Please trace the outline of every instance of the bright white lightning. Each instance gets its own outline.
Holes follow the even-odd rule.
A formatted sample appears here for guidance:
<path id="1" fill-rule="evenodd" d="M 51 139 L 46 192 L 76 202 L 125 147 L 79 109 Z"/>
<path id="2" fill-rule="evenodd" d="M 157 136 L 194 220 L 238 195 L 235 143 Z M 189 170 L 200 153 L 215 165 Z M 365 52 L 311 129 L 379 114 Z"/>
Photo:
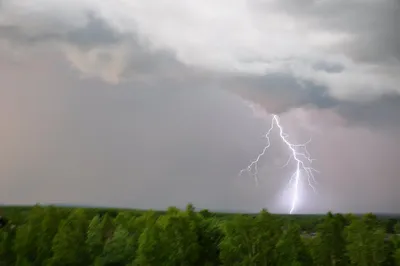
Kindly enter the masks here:
<path id="1" fill-rule="evenodd" d="M 270 139 L 270 135 L 274 128 L 277 127 L 279 131 L 279 135 L 282 141 L 288 149 L 290 153 L 290 156 L 284 167 L 288 166 L 293 159 L 296 164 L 295 170 L 290 179 L 288 183 L 293 185 L 293 193 L 291 201 L 291 207 L 289 213 L 292 214 L 295 210 L 297 206 L 298 200 L 299 189 L 299 185 L 304 174 L 306 178 L 308 184 L 316 193 L 315 186 L 312 184 L 315 183 L 314 172 L 318 172 L 310 166 L 314 159 L 312 159 L 306 147 L 309 142 L 311 142 L 311 139 L 307 142 L 303 144 L 295 144 L 291 143 L 288 139 L 289 135 L 285 133 L 283 128 L 277 115 L 272 115 L 271 125 L 265 136 L 267 143 L 260 154 L 244 169 L 239 172 L 242 174 L 246 171 L 253 174 L 257 185 L 258 185 L 258 164 L 260 160 L 265 154 L 271 144 Z"/>

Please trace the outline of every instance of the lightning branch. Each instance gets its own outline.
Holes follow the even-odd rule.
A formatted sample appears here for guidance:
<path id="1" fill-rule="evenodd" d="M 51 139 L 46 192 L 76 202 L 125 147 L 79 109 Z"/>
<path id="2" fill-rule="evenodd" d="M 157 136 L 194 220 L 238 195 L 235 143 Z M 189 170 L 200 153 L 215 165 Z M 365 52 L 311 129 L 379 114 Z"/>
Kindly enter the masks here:
<path id="1" fill-rule="evenodd" d="M 266 144 L 262 150 L 254 160 L 245 168 L 240 171 L 240 175 L 246 172 L 253 176 L 257 186 L 258 184 L 258 173 L 259 175 L 258 165 L 263 156 L 267 153 L 268 149 L 271 145 L 270 133 L 276 128 L 278 130 L 280 139 L 288 150 L 290 154 L 288 161 L 282 167 L 288 167 L 292 161 L 295 165 L 293 172 L 289 179 L 288 185 L 292 186 L 290 204 L 290 208 L 289 213 L 291 214 L 296 210 L 298 203 L 299 191 L 301 182 L 305 181 L 315 193 L 316 189 L 314 185 L 316 182 L 314 175 L 314 173 L 319 171 L 310 166 L 315 159 L 312 159 L 307 149 L 307 144 L 311 142 L 311 139 L 305 143 L 301 144 L 295 144 L 289 141 L 289 135 L 285 132 L 278 115 L 273 114 L 272 116 L 270 128 L 265 134 Z M 254 113 L 254 106 L 251 106 Z"/>

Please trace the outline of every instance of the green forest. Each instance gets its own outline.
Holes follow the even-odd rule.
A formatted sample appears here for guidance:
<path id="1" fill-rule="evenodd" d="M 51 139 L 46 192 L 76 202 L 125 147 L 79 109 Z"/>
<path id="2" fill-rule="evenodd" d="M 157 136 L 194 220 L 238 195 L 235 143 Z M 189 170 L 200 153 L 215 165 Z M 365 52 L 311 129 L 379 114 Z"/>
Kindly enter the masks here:
<path id="1" fill-rule="evenodd" d="M 5 207 L 0 210 L 3 221 L 0 225 L 0 266 L 11 265 L 24 266 L 33 265 L 70 266 L 74 265 L 115 266 L 140 265 L 191 266 L 234 265 L 255 266 L 261 265 L 298 266 L 336 266 L 353 265 L 362 266 L 385 265 L 400 265 L 400 223 L 395 219 L 378 217 L 372 214 L 360 215 L 327 213 L 326 215 L 294 216 L 272 214 L 264 210 L 257 214 L 223 214 L 213 213 L 207 210 L 197 211 L 190 203 L 184 210 L 172 207 L 163 212 L 108 209 L 71 208 L 50 206 L 16 207 Z"/>

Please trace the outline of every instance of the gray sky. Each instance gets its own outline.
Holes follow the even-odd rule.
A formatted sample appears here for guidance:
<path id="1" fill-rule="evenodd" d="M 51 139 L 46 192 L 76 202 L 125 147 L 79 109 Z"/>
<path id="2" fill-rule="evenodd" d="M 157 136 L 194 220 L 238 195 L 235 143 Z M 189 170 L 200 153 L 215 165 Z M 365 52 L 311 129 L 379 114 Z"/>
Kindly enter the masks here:
<path id="1" fill-rule="evenodd" d="M 260 153 L 267 141 L 262 137 L 268 129 L 272 113 L 278 113 L 291 141 L 299 143 L 312 139 L 308 149 L 315 161 L 312 166 L 319 170 L 315 193 L 303 186 L 296 212 L 324 212 L 329 210 L 345 212 L 399 212 L 400 165 L 398 159 L 400 124 L 400 3 L 396 0 L 209 0 L 202 1 L 118 0 L 75 0 L 65 1 L 43 0 L 1 0 L 0 8 L 0 203 L 24 204 L 37 202 L 82 204 L 144 208 L 164 208 L 170 205 L 183 206 L 190 201 L 200 208 L 255 211 L 263 207 L 272 211 L 288 212 L 290 201 L 286 186 L 295 164 L 282 169 L 289 156 L 288 150 L 274 134 L 271 147 L 259 164 L 259 187 L 249 175 L 238 176 L 238 172 Z"/>

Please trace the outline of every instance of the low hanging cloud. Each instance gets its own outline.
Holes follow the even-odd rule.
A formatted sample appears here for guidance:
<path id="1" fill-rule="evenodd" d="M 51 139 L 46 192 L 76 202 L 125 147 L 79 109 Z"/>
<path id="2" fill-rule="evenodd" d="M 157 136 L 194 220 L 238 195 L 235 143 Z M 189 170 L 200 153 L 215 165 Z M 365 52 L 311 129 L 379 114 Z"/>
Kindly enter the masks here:
<path id="1" fill-rule="evenodd" d="M 399 46 L 399 2 L 394 0 L 343 1 L 283 0 L 264 0 L 204 1 L 198 2 L 181 0 L 172 2 L 150 0 L 144 1 L 96 1 L 92 0 L 63 2 L 44 0 L 29 2 L 17 0 L 4 0 L 0 12 L 0 38 L 4 41 L 25 49 L 41 45 L 57 46 L 65 55 L 66 59 L 85 77 L 97 77 L 114 84 L 128 80 L 140 80 L 145 83 L 151 83 L 154 76 L 182 81 L 188 84 L 201 80 L 222 88 L 232 90 L 246 98 L 264 106 L 270 112 L 280 113 L 294 107 L 305 106 L 330 108 L 342 102 L 363 106 L 379 103 L 381 99 L 390 96 L 399 98 Z"/>
<path id="2" fill-rule="evenodd" d="M 127 4 L 133 11 L 132 16 L 137 24 L 138 31 L 149 39 L 155 47 L 166 47 L 175 51 L 178 59 L 188 65 L 194 65 L 214 71 L 260 75 L 279 73 L 290 75 L 301 81 L 311 81 L 317 85 L 327 87 L 329 95 L 340 100 L 367 101 L 385 94 L 398 93 L 398 59 L 396 55 L 398 32 L 399 3 L 393 0 L 377 1 L 350 1 L 349 5 L 341 1 L 302 1 L 304 8 L 297 8 L 299 2 L 289 1 L 238 1 L 208 1 L 199 3 L 179 1 L 173 5 L 154 1 L 138 2 Z M 372 47 L 381 47 L 375 54 L 375 60 L 367 57 Z M 340 71 L 330 71 L 320 65 L 334 65 L 339 66 Z M 220 8 L 228 4 L 230 8 Z M 374 40 L 371 44 L 368 40 Z"/>

